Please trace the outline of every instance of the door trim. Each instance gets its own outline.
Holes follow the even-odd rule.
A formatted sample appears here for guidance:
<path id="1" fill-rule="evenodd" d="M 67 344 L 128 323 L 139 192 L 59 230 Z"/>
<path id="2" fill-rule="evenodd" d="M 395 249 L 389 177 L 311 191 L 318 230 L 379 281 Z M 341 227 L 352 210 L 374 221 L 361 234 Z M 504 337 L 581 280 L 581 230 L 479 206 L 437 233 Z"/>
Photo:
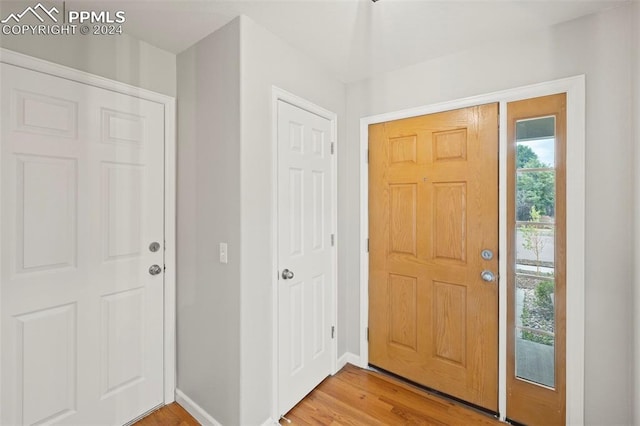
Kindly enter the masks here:
<path id="1" fill-rule="evenodd" d="M 335 334 L 332 340 L 331 375 L 337 373 L 337 344 L 339 332 L 337 320 L 337 255 L 339 244 L 339 237 L 337 231 L 337 211 L 338 193 L 337 189 L 338 175 L 337 161 L 338 153 L 337 126 L 337 114 L 319 106 L 305 99 L 272 85 L 272 96 L 271 117 L 272 133 L 271 137 L 272 165 L 271 169 L 272 192 L 271 196 L 272 204 L 271 214 L 272 218 L 271 231 L 272 248 L 271 252 L 272 262 L 272 328 L 273 332 L 272 349 L 272 408 L 271 419 L 277 422 L 282 413 L 278 413 L 279 384 L 278 373 L 278 349 L 279 345 L 278 326 L 278 251 L 278 134 L 278 102 L 282 101 L 327 119 L 331 122 L 331 141 L 334 145 L 334 153 L 331 164 L 332 174 L 331 193 L 332 203 L 332 232 L 335 236 L 335 244 L 332 256 L 333 269 L 331 286 L 333 293 L 331 303 L 332 321 L 335 328 Z"/>
<path id="2" fill-rule="evenodd" d="M 164 354 L 164 382 L 163 389 L 164 403 L 168 404 L 175 401 L 176 372 L 176 230 L 175 222 L 176 194 L 176 111 L 175 98 L 120 82 L 29 56 L 0 47 L 0 62 L 43 73 L 88 85 L 155 102 L 164 106 L 164 224 L 165 246 L 164 303 Z"/>
<path id="3" fill-rule="evenodd" d="M 372 124 L 495 102 L 500 102 L 499 160 L 499 252 L 505 253 L 507 249 L 506 185 L 507 177 L 507 102 L 565 92 L 567 96 L 567 152 L 572 152 L 567 158 L 566 192 L 567 218 L 566 235 L 567 239 L 566 280 L 567 291 L 566 299 L 572 301 L 566 308 L 566 424 L 584 424 L 584 371 L 585 247 L 585 75 L 572 77 L 460 99 L 360 118 L 360 256 L 360 367 L 368 367 L 368 344 L 367 340 L 368 306 L 369 256 L 367 251 L 369 218 L 368 199 L 368 126 Z M 499 263 L 499 402 L 498 407 L 501 420 L 505 419 L 506 409 L 507 299 L 507 267 L 506 256 L 501 256 Z"/>

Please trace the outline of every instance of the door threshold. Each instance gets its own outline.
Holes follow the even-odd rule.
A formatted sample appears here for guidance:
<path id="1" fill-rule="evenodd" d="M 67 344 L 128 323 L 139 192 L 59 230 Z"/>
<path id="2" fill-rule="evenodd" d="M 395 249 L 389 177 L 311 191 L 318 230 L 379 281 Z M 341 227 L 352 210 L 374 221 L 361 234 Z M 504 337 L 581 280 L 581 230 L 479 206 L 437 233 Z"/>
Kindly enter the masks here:
<path id="1" fill-rule="evenodd" d="M 418 383 L 403 377 L 399 375 L 371 364 L 368 364 L 366 369 L 387 376 L 418 389 L 419 390 L 444 399 L 483 414 L 489 415 L 498 419 L 500 419 L 499 412 L 494 411 L 471 403 L 464 400 Z"/>

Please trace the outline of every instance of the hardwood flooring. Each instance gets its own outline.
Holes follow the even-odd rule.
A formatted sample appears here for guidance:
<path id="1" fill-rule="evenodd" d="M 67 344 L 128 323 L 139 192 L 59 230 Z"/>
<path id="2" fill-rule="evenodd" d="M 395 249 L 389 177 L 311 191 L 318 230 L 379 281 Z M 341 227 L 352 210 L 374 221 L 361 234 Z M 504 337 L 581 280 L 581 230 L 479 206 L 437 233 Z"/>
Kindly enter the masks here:
<path id="1" fill-rule="evenodd" d="M 326 379 L 285 416 L 294 425 L 441 425 L 505 425 L 494 418 L 459 404 L 428 393 L 390 377 L 373 371 L 364 370 L 349 364 L 334 376 Z M 289 424 L 282 420 L 281 425 Z"/>
<path id="2" fill-rule="evenodd" d="M 198 426 L 201 424 L 193 418 L 188 412 L 177 403 L 173 403 L 165 406 L 146 417 L 135 423 L 134 426 Z"/>
<path id="3" fill-rule="evenodd" d="M 290 424 L 281 419 L 280 425 L 300 425 L 329 426 L 347 425 L 351 426 L 398 425 L 469 426 L 473 425 L 488 426 L 505 425 L 493 417 L 440 397 L 428 393 L 390 377 L 376 372 L 362 369 L 348 364 L 337 374 L 325 380 L 288 413 L 284 416 L 292 422 Z M 198 425 L 198 422 L 175 402 L 153 413 L 135 424 L 135 426 L 187 426 Z"/>

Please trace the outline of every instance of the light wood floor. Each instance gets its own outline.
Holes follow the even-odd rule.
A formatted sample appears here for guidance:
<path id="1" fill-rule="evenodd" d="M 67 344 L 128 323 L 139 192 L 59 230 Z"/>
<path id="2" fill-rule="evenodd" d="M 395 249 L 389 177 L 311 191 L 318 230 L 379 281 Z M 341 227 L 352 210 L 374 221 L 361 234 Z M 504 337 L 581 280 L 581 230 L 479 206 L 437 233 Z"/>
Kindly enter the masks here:
<path id="1" fill-rule="evenodd" d="M 504 425 L 490 416 L 430 394 L 385 375 L 353 366 L 349 364 L 334 376 L 325 380 L 285 416 L 295 425 L 463 425 Z"/>
<path id="2" fill-rule="evenodd" d="M 200 425 L 186 410 L 176 403 L 172 403 L 150 414 L 150 415 L 135 423 L 134 426 L 196 426 Z"/>
<path id="3" fill-rule="evenodd" d="M 483 426 L 496 425 L 505 425 L 493 417 L 423 391 L 382 374 L 348 365 L 334 376 L 325 380 L 286 415 L 293 425 L 335 426 L 340 425 L 395 425 L 457 425 L 464 426 L 479 425 Z M 157 411 L 136 424 L 136 426 L 153 426 L 157 425 L 176 426 L 189 426 L 199 424 L 181 407 L 174 403 Z M 281 421 L 282 426 L 290 424 Z"/>

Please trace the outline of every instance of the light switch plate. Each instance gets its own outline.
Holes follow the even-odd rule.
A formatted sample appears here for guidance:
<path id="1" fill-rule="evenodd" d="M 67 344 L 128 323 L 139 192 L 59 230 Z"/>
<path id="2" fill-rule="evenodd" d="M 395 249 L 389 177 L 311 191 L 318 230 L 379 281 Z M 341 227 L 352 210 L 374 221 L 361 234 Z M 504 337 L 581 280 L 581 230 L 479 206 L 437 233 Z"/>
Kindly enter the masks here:
<path id="1" fill-rule="evenodd" d="M 228 262 L 228 248 L 227 243 L 220 243 L 219 246 L 219 259 L 220 263 L 227 264 Z"/>

